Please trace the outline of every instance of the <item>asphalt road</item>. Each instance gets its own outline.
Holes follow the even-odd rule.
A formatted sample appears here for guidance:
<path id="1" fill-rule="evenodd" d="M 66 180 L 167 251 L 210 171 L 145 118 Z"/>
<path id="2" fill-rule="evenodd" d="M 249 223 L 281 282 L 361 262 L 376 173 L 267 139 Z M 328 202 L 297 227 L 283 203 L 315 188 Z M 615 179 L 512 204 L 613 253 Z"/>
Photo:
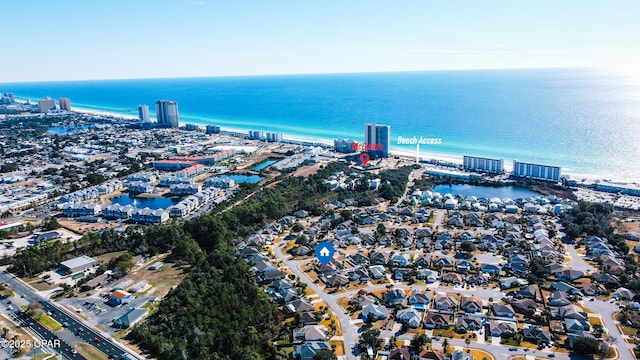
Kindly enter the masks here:
<path id="1" fill-rule="evenodd" d="M 619 353 L 619 360 L 631 360 L 635 359 L 632 348 L 629 347 L 634 345 L 625 343 L 625 337 L 618 326 L 618 322 L 613 319 L 613 315 L 620 310 L 617 304 L 606 301 L 596 300 L 592 301 L 587 301 L 583 302 L 584 306 L 598 314 L 600 314 L 604 322 L 604 326 L 614 341 Z"/>
<path id="2" fill-rule="evenodd" d="M 294 261 L 287 259 L 286 255 L 282 252 L 282 246 L 284 242 L 275 247 L 276 257 L 284 262 L 289 269 L 302 281 L 306 283 L 308 287 L 316 293 L 320 299 L 324 301 L 338 319 L 341 327 L 343 340 L 345 348 L 345 354 L 347 359 L 356 359 L 356 356 L 352 353 L 351 349 L 357 342 L 358 337 L 357 328 L 351 323 L 351 319 L 346 315 L 342 309 L 337 303 L 335 297 L 328 294 L 321 289 L 303 272 L 299 270 Z"/>
<path id="3" fill-rule="evenodd" d="M 34 292 L 32 288 L 10 274 L 5 272 L 0 272 L 0 282 L 8 284 L 14 291 L 16 295 L 16 308 L 19 309 L 19 304 L 38 302 L 42 304 L 43 310 L 52 314 L 50 316 L 62 324 L 66 322 L 70 325 L 57 334 L 64 343 L 68 342 L 72 345 L 78 342 L 85 342 L 91 344 L 108 356 L 116 357 L 126 352 L 138 359 L 138 355 L 125 350 L 123 347 L 116 345 L 110 337 L 106 337 L 99 332 L 86 325 L 73 314 L 65 308 L 57 306 L 54 302 L 43 298 Z M 42 339 L 48 341 L 52 339 L 54 334 L 42 326 L 36 321 L 32 321 L 33 325 L 25 325 L 30 328 L 38 330 L 38 334 L 42 335 Z M 69 348 L 70 359 L 78 358 L 79 354 L 73 357 Z"/>
<path id="4" fill-rule="evenodd" d="M 43 340 L 43 344 L 48 345 L 44 348 L 47 348 L 67 359 L 87 359 L 82 356 L 74 352 L 74 347 L 61 339 L 60 339 L 52 332 L 33 319 L 22 310 L 17 310 L 12 313 L 12 318 L 24 328 L 28 328 L 33 333 L 34 333 Z"/>

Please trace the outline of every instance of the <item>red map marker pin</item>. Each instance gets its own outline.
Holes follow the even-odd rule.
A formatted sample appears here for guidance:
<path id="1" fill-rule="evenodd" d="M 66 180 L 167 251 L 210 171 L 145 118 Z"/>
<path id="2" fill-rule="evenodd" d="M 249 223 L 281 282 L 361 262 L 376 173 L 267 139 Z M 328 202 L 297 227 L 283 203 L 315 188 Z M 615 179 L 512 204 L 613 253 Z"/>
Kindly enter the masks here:
<path id="1" fill-rule="evenodd" d="M 366 153 L 362 153 L 360 156 L 360 160 L 364 167 L 365 166 L 366 166 L 370 158 L 370 156 Z"/>

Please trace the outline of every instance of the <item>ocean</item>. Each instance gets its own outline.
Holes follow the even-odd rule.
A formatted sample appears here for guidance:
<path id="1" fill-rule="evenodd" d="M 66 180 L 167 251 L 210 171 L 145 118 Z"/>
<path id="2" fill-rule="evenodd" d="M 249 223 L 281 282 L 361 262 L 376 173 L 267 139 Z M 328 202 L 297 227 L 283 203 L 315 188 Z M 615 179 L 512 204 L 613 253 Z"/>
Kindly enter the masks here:
<path id="1" fill-rule="evenodd" d="M 415 152 L 417 146 L 397 144 L 397 137 L 441 138 L 441 144 L 420 145 L 421 153 L 439 154 L 461 160 L 463 155 L 504 158 L 507 165 L 515 160 L 561 166 L 563 173 L 594 175 L 606 179 L 640 181 L 640 84 L 629 78 L 599 70 L 575 69 L 534 69 L 530 70 L 492 70 L 269 76 L 115 80 L 24 83 L 0 83 L 0 92 L 12 92 L 20 99 L 37 100 L 45 96 L 70 98 L 72 107 L 137 116 L 137 104 L 148 104 L 154 118 L 154 102 L 160 98 L 179 101 L 180 123 L 216 124 L 229 129 L 279 131 L 285 136 L 330 141 L 336 138 L 349 138 L 363 142 L 365 122 L 391 125 L 391 150 Z"/>

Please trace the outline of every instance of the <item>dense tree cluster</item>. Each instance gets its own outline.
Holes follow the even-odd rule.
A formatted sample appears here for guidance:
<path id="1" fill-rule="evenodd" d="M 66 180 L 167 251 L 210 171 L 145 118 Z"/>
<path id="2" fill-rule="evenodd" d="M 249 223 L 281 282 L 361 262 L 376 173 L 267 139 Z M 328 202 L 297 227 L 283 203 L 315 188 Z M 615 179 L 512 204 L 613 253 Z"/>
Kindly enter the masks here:
<path id="1" fill-rule="evenodd" d="M 181 227 L 174 225 L 158 225 L 160 226 L 137 227 L 129 227 L 122 233 L 117 233 L 111 230 L 104 231 L 100 234 L 94 233 L 88 234 L 73 242 L 64 242 L 60 240 L 40 243 L 23 249 L 17 252 L 13 260 L 12 270 L 20 276 L 36 274 L 47 270 L 56 268 L 60 262 L 82 255 L 94 256 L 117 251 L 129 251 L 134 254 L 147 254 L 152 255 L 166 252 L 174 248 L 176 244 L 186 237 Z"/>
<path id="2" fill-rule="evenodd" d="M 381 182 L 379 189 L 379 195 L 385 199 L 390 200 L 402 196 L 406 188 L 409 173 L 414 169 L 410 166 L 405 166 L 397 169 L 381 171 L 379 175 Z"/>
<path id="3" fill-rule="evenodd" d="M 146 321 L 133 330 L 130 337 L 157 358 L 163 359 L 275 359 L 275 351 L 270 342 L 277 330 L 277 311 L 274 305 L 269 302 L 262 290 L 255 285 L 251 272 L 246 264 L 225 250 L 215 250 L 209 254 L 199 253 L 189 275 L 181 284 L 171 291 L 161 303 L 157 311 Z"/>
<path id="4" fill-rule="evenodd" d="M 598 341 L 594 338 L 590 337 L 577 337 L 573 342 L 573 350 L 576 354 L 583 355 L 593 355 L 598 353 L 600 349 L 600 345 Z"/>
<path id="5" fill-rule="evenodd" d="M 610 216 L 614 209 L 611 204 L 603 203 L 595 203 L 583 201 L 579 201 L 572 211 L 563 215 L 562 221 L 566 234 L 570 239 L 574 239 L 584 234 L 594 236 L 608 236 L 612 234 L 613 230 L 610 224 Z"/>
<path id="6" fill-rule="evenodd" d="M 329 166 L 307 179 L 292 177 L 284 178 L 277 187 L 263 190 L 250 199 L 222 213 L 202 216 L 184 224 L 184 234 L 174 241 L 173 256 L 192 265 L 189 276 L 167 295 L 157 311 L 146 321 L 131 332 L 131 338 L 158 359 L 275 359 L 275 350 L 270 343 L 279 330 L 278 313 L 274 305 L 269 302 L 260 288 L 255 285 L 253 274 L 248 269 L 248 265 L 233 256 L 233 249 L 237 242 L 266 224 L 299 209 L 303 209 L 311 212 L 320 211 L 320 205 L 332 192 L 322 181 L 338 168 Z"/>

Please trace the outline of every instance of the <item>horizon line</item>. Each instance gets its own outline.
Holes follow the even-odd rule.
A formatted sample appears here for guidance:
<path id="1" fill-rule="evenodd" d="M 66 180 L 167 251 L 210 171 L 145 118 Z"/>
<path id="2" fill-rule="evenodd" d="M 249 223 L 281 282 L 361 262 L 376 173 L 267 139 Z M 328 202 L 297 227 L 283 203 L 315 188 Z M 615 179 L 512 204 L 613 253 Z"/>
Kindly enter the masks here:
<path id="1" fill-rule="evenodd" d="M 214 78 L 239 78 L 262 77 L 297 76 L 322 75 L 348 75 L 371 74 L 387 74 L 410 73 L 443 72 L 487 71 L 496 70 L 539 70 L 584 69 L 607 69 L 611 67 L 597 66 L 581 66 L 553 66 L 531 67 L 500 67 L 470 68 L 450 69 L 446 68 L 438 69 L 402 70 L 366 71 L 322 72 L 296 73 L 276 73 L 221 75 L 196 75 L 178 76 L 156 77 L 120 78 L 73 79 L 43 80 L 31 80 L 4 82 L 0 82 L 0 85 L 9 84 L 36 83 L 71 82 L 110 81 L 135 80 L 160 80 L 183 79 Z"/>

